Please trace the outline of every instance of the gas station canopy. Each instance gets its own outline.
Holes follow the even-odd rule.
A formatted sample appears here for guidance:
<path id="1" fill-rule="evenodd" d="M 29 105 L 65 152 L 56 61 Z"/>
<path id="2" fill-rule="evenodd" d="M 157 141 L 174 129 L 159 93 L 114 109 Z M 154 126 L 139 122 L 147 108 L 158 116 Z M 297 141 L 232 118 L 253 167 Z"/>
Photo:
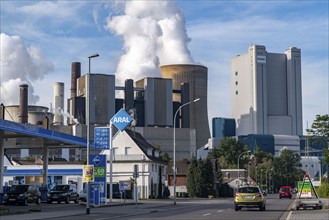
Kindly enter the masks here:
<path id="1" fill-rule="evenodd" d="M 21 149 L 36 148 L 42 148 L 43 146 L 54 147 L 69 148 L 80 147 L 86 147 L 87 143 L 86 139 L 68 134 L 51 130 L 50 130 L 33 125 L 23 124 L 1 119 L 0 120 L 0 138 L 2 139 L 3 147 L 6 149 L 11 148 L 9 149 L 17 148 Z"/>

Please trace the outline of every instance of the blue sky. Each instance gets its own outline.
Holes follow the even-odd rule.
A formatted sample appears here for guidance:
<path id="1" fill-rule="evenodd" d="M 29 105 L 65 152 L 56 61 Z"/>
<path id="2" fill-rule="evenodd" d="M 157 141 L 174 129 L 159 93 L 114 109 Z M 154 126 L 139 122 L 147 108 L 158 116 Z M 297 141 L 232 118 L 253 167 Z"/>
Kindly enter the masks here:
<path id="1" fill-rule="evenodd" d="M 301 49 L 302 55 L 303 120 L 304 124 L 304 129 L 312 123 L 316 114 L 328 114 L 329 103 L 328 54 L 329 47 L 328 0 L 256 1 L 231 1 L 227 0 L 211 1 L 184 0 L 184 1 L 170 1 L 170 7 L 165 10 L 168 14 L 178 9 L 185 18 L 185 30 L 177 32 L 183 36 L 185 31 L 190 41 L 185 45 L 191 57 L 195 62 L 208 67 L 208 115 L 210 119 L 214 117 L 230 117 L 231 108 L 230 97 L 230 60 L 236 55 L 246 53 L 251 44 L 265 45 L 269 53 L 283 53 L 288 47 L 297 47 Z M 88 71 L 88 55 L 98 52 L 101 56 L 92 60 L 92 72 L 99 73 L 116 73 L 121 56 L 125 54 L 125 42 L 122 35 L 118 34 L 119 29 L 109 28 L 109 22 L 120 15 L 126 14 L 122 11 L 125 6 L 117 1 L 80 1 L 76 0 L 68 1 L 29 1 L 1 0 L 0 4 L 1 16 L 1 63 L 0 76 L 1 88 L 0 101 L 8 105 L 18 103 L 18 84 L 27 81 L 35 93 L 30 95 L 30 103 L 49 107 L 52 100 L 54 82 L 65 82 L 65 99 L 69 98 L 71 62 L 81 62 L 83 75 Z M 165 1 L 147 1 L 150 13 L 161 5 Z M 160 64 L 166 63 L 161 59 Z"/>

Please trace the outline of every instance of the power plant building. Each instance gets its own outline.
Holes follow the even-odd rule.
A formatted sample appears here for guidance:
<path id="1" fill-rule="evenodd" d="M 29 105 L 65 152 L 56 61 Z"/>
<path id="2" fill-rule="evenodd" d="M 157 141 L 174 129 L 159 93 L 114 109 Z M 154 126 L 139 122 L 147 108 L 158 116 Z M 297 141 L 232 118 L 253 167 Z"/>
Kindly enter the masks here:
<path id="1" fill-rule="evenodd" d="M 236 121 L 236 135 L 261 134 L 292 135 L 302 135 L 302 99 L 301 76 L 301 53 L 300 49 L 293 47 L 288 49 L 282 54 L 267 52 L 265 46 L 257 45 L 251 45 L 246 54 L 235 56 L 231 62 L 231 87 L 232 109 L 232 116 Z"/>
<path id="2" fill-rule="evenodd" d="M 152 78 L 148 77 L 143 79 L 136 82 L 136 87 L 144 90 L 143 94 L 144 100 L 144 116 L 145 114 L 144 125 L 146 127 L 152 127 L 156 126 L 163 127 L 173 127 L 173 112 L 172 89 L 172 80 L 170 79 L 156 78 Z"/>
<path id="3" fill-rule="evenodd" d="M 90 124 L 99 125 L 104 125 L 108 124 L 110 119 L 115 113 L 115 76 L 107 74 L 86 74 L 77 79 L 77 97 L 88 97 L 88 89 L 86 88 L 88 75 L 89 75 L 89 86 L 90 90 L 89 94 L 90 108 L 89 114 L 90 120 Z"/>

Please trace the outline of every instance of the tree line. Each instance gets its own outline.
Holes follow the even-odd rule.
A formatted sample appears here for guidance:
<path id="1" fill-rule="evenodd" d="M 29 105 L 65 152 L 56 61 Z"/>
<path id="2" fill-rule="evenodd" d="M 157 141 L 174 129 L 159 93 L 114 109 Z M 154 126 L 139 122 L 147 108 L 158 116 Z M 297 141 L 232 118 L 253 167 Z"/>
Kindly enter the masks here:
<path id="1" fill-rule="evenodd" d="M 230 137 L 223 138 L 218 147 L 213 149 L 208 155 L 206 160 L 192 158 L 189 166 L 187 178 L 187 190 L 190 197 L 226 196 L 232 193 L 230 187 L 224 183 L 224 175 L 221 169 L 238 169 L 238 164 L 240 169 L 244 169 L 248 170 L 248 174 L 254 182 L 258 184 L 262 189 L 277 192 L 281 185 L 289 185 L 296 188 L 297 181 L 301 181 L 306 172 L 301 169 L 301 156 L 288 149 L 283 148 L 280 153 L 280 157 L 274 157 L 272 153 L 262 151 L 260 147 L 256 146 L 253 152 L 248 152 L 249 148 L 240 141 Z M 315 120 L 311 128 L 307 130 L 310 138 L 317 136 L 325 137 L 329 144 L 329 119 L 328 115 L 317 115 Z M 323 150 L 323 163 L 329 165 L 329 146 Z"/>

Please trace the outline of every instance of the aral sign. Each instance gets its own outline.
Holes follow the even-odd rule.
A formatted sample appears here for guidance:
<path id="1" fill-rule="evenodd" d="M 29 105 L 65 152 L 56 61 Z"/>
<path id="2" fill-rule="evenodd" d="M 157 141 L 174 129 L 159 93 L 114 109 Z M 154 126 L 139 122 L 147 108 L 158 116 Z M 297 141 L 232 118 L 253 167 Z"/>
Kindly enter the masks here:
<path id="1" fill-rule="evenodd" d="M 106 181 L 106 155 L 90 155 L 89 159 L 91 163 L 94 167 L 94 188 L 91 187 L 91 191 L 95 191 L 96 190 L 99 195 L 99 204 L 98 201 L 95 201 L 95 205 L 96 203 L 99 205 L 105 205 L 106 203 L 106 190 L 107 186 Z"/>
<path id="2" fill-rule="evenodd" d="M 121 132 L 125 130 L 126 127 L 130 125 L 133 120 L 133 119 L 125 110 L 121 109 L 112 117 L 111 122 L 111 123 L 117 127 Z"/>

